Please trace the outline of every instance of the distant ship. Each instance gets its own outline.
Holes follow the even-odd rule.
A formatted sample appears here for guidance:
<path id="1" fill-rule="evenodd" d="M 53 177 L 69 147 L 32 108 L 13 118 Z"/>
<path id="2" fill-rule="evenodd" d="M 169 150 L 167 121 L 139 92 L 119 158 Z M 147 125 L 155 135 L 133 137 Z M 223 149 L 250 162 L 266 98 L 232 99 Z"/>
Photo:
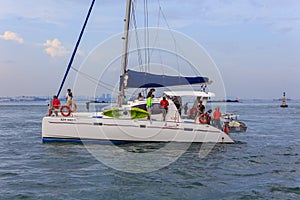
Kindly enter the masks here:
<path id="1" fill-rule="evenodd" d="M 286 102 L 285 92 L 283 92 L 282 104 L 279 106 L 284 108 L 287 107 L 289 106 L 287 105 Z"/>
<path id="2" fill-rule="evenodd" d="M 231 99 L 227 99 L 226 102 L 239 102 L 239 100 L 237 99 L 233 100 Z"/>
<path id="3" fill-rule="evenodd" d="M 46 97 L 27 96 L 17 96 L 15 97 L 0 97 L 0 102 L 24 102 L 39 101 L 44 101 L 50 99 Z"/>
<path id="4" fill-rule="evenodd" d="M 239 102 L 239 100 L 237 96 L 236 99 L 232 99 L 220 100 L 211 100 L 208 102 Z"/>

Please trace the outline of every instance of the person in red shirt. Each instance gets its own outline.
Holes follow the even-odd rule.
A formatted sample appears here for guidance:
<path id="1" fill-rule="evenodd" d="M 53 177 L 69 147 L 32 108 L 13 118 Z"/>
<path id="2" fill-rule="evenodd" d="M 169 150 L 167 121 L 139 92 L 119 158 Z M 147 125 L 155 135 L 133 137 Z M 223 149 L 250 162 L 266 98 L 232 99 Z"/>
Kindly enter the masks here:
<path id="1" fill-rule="evenodd" d="M 55 114 L 57 117 L 58 115 L 58 111 L 57 111 L 60 107 L 61 103 L 59 99 L 58 99 L 56 95 L 55 96 L 54 94 L 53 99 L 50 104 L 50 106 L 48 110 L 48 116 L 50 116 L 52 112 L 53 110 Z"/>
<path id="2" fill-rule="evenodd" d="M 219 107 L 216 107 L 214 112 L 213 115 L 213 120 L 214 126 L 218 128 L 218 129 L 222 129 L 221 122 L 220 124 L 221 112 L 219 111 Z"/>
<path id="3" fill-rule="evenodd" d="M 162 97 L 164 98 L 160 101 L 160 104 L 162 109 L 163 121 L 165 121 L 166 115 L 168 111 L 168 109 L 169 103 L 167 99 L 166 101 L 166 97 Z"/>

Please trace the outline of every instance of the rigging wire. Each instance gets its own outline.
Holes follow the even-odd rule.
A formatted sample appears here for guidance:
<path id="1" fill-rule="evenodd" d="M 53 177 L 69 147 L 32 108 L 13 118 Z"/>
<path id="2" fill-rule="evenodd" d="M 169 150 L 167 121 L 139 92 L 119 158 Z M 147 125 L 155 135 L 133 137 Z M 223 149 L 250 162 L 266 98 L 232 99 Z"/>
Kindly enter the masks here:
<path id="1" fill-rule="evenodd" d="M 142 54 L 140 47 L 140 43 L 138 35 L 137 27 L 136 14 L 135 9 L 136 3 L 133 2 L 132 9 L 132 19 L 135 32 L 136 38 L 135 36 L 136 40 L 137 49 L 138 57 L 138 62 L 140 67 L 140 71 L 144 71 L 143 67 L 143 63 Z"/>
<path id="2" fill-rule="evenodd" d="M 98 86 L 100 86 L 116 94 L 117 94 L 119 93 L 114 90 L 115 86 L 104 82 L 93 77 L 92 76 L 85 73 L 79 70 L 74 67 L 71 67 L 72 71 L 73 70 L 84 77 L 88 80 L 92 82 L 94 84 Z"/>
<path id="3" fill-rule="evenodd" d="M 174 42 L 174 46 L 176 54 L 176 61 L 178 73 L 180 75 L 179 61 L 177 53 L 178 52 L 177 49 L 177 43 L 174 35 L 173 32 L 172 32 L 170 27 L 168 23 L 165 15 L 163 11 L 162 10 L 160 3 L 160 0 L 158 0 L 159 6 L 160 11 L 165 22 L 168 28 L 168 31 L 169 29 L 171 35 Z"/>
<path id="4" fill-rule="evenodd" d="M 144 0 L 144 36 L 145 52 L 145 59 L 146 71 L 148 71 L 149 73 L 150 67 L 150 53 L 149 48 L 150 42 L 149 25 L 149 17 L 148 4 L 148 0 Z"/>
<path id="5" fill-rule="evenodd" d="M 137 4 L 137 0 L 132 0 L 132 4 L 131 9 L 132 7 L 131 23 L 132 31 L 131 33 L 136 35 L 135 39 L 136 45 L 136 49 L 137 53 L 136 55 L 138 63 L 139 70 L 145 72 L 150 72 L 150 62 L 151 58 L 157 50 L 156 48 L 150 48 L 150 42 L 149 19 L 149 9 L 148 5 L 149 1 L 145 0 L 143 1 L 144 5 L 142 6 L 144 10 L 144 16 L 143 20 L 144 26 L 143 32 L 138 31 L 138 25 L 137 14 L 136 10 L 138 6 Z M 157 0 L 158 4 L 158 10 L 157 27 L 161 27 L 161 23 L 163 20 L 169 32 L 174 44 L 174 50 L 176 59 L 176 63 L 178 75 L 181 75 L 180 66 L 179 68 L 180 62 L 180 57 L 178 54 L 178 42 L 168 22 L 165 14 L 163 11 L 160 0 Z M 164 58 L 163 53 L 158 50 L 159 59 L 162 66 L 164 62 L 163 56 Z M 157 33 L 154 37 L 153 42 L 160 44 L 158 31 L 157 29 Z M 189 63 L 194 73 L 197 74 L 199 73 L 195 69 L 191 63 Z M 143 43 L 145 47 L 141 48 L 141 43 Z M 166 69 L 162 68 L 164 75 Z M 140 39 L 143 34 L 143 40 Z"/>
<path id="6" fill-rule="evenodd" d="M 159 9 L 167 26 L 167 27 L 170 32 L 175 45 L 175 51 L 176 53 L 178 52 L 177 50 L 178 46 L 177 48 L 177 43 L 174 35 L 173 32 L 172 32 L 167 20 L 167 19 L 162 9 L 161 5 L 160 0 L 157 0 L 159 5 Z M 179 74 L 179 75 L 181 74 L 179 69 L 180 69 L 179 65 L 179 61 L 178 61 L 179 56 L 176 54 L 176 61 Z M 189 63 L 192 70 L 195 74 L 199 74 L 199 72 L 193 68 L 195 67 L 190 63 Z"/>
<path id="7" fill-rule="evenodd" d="M 147 47 L 146 51 L 147 50 L 148 61 L 147 65 L 148 63 L 148 72 L 150 69 L 150 47 L 149 49 L 150 45 L 150 40 L 149 25 L 149 13 L 148 4 L 148 0 L 146 0 L 147 10 Z"/>
<path id="8" fill-rule="evenodd" d="M 147 48 L 146 39 L 146 13 L 145 15 L 146 11 L 146 0 L 144 0 L 144 5 L 143 3 L 144 7 L 144 47 Z M 147 62 L 148 64 L 147 60 L 146 51 L 144 53 L 144 57 L 146 70 L 144 71 L 147 71 Z"/>
<path id="9" fill-rule="evenodd" d="M 159 37 L 159 31 L 161 16 L 161 12 L 159 8 L 158 10 L 157 25 L 156 24 L 157 29 L 155 30 L 157 30 L 155 34 L 155 37 L 153 43 L 154 41 L 154 45 L 153 45 L 155 48 L 157 42 L 158 42 L 158 47 L 160 46 Z M 162 54 L 160 53 L 158 53 L 159 58 L 160 62 L 161 65 L 163 66 L 164 64 L 162 57 Z M 151 48 L 150 57 L 151 58 L 155 50 L 157 50 L 156 47 L 155 49 L 153 48 L 152 50 Z M 165 72 L 163 67 L 160 69 L 162 69 L 162 73 L 164 76 Z M 160 4 L 159 7 L 160 9 Z"/>
<path id="10" fill-rule="evenodd" d="M 133 0 L 132 2 L 131 23 L 132 29 L 131 33 L 133 34 L 134 31 L 135 37 L 136 46 L 137 56 L 138 64 L 140 72 L 146 71 L 145 70 L 145 64 L 143 64 L 143 53 L 141 47 L 141 43 L 139 39 L 139 34 L 136 16 L 136 8 L 138 5 L 137 6 L 137 1 Z M 145 91 L 141 90 L 139 91 L 142 93 Z"/>

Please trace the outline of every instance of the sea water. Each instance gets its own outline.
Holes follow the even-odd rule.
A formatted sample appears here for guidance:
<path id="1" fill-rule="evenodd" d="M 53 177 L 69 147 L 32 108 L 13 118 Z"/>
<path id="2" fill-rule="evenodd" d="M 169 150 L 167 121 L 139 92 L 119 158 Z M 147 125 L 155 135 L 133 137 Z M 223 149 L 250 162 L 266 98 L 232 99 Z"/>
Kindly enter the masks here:
<path id="1" fill-rule="evenodd" d="M 121 171 L 103 163 L 88 151 L 84 144 L 56 143 L 43 144 L 41 138 L 41 121 L 47 110 L 47 105 L 43 103 L 0 103 L 0 199 L 300 199 L 300 101 L 289 101 L 289 108 L 279 108 L 280 102 L 269 100 L 251 100 L 227 104 L 227 111 L 239 114 L 241 120 L 247 124 L 248 128 L 247 133 L 231 133 L 231 137 L 235 140 L 236 144 L 215 144 L 206 156 L 201 156 L 201 144 L 193 144 L 181 156 L 162 168 L 150 172 L 132 173 Z M 146 155 L 150 151 L 161 149 L 162 144 L 157 143 L 151 144 L 139 143 L 137 144 L 126 144 L 121 147 L 136 156 Z M 109 153 L 111 161 L 115 159 L 118 152 L 108 146 L 104 146 Z M 147 167 L 150 162 L 141 162 L 139 167 Z M 172 153 L 164 151 L 165 154 Z"/>

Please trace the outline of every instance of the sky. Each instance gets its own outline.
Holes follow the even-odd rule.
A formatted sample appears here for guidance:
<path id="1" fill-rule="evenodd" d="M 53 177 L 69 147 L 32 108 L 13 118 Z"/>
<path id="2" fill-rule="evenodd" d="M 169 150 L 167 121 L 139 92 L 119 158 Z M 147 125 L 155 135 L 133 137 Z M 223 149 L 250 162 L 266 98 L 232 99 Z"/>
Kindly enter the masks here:
<path id="1" fill-rule="evenodd" d="M 284 90 L 289 98 L 300 99 L 300 55 L 300 1 L 296 0 L 190 0 L 183 1 L 175 0 L 152 0 L 148 7 L 159 3 L 170 28 L 183 33 L 197 42 L 206 50 L 217 66 L 223 79 L 228 97 L 267 99 L 280 98 Z M 56 93 L 59 87 L 88 10 L 91 0 L 1 0 L 0 13 L 0 96 L 50 96 Z M 123 31 L 123 21 L 125 14 L 125 0 L 96 0 L 94 8 L 73 65 L 77 69 L 96 45 Z M 71 71 L 65 87 L 71 87 L 76 71 Z M 149 9 L 149 16 L 156 14 L 154 10 Z"/>

